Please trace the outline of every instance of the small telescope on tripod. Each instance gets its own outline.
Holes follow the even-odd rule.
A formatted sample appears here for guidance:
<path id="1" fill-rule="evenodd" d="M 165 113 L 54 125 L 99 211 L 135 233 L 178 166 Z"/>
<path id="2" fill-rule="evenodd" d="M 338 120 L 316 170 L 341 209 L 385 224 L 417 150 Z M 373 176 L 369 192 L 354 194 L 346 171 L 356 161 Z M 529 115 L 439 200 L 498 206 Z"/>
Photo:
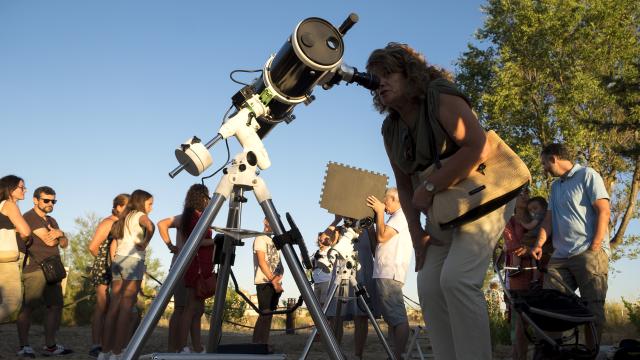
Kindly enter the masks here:
<path id="1" fill-rule="evenodd" d="M 358 20 L 357 14 L 350 14 L 338 29 L 326 20 L 314 17 L 301 21 L 278 52 L 267 60 L 258 79 L 238 91 L 231 99 L 235 111 L 222 125 L 214 138 L 205 143 L 195 136 L 187 140 L 174 151 L 180 165 L 168 174 L 173 178 L 184 170 L 195 176 L 202 174 L 213 162 L 209 151 L 219 140 L 236 137 L 243 149 L 224 170 L 221 178 L 207 206 L 179 254 L 156 298 L 129 343 L 122 359 L 129 360 L 137 358 L 144 343 L 157 323 L 169 300 L 178 281 L 182 277 L 199 246 L 199 241 L 215 219 L 224 202 L 230 200 L 226 228 L 216 228 L 224 237 L 209 336 L 203 359 L 223 358 L 246 359 L 260 358 L 254 355 L 224 357 L 218 350 L 221 335 L 225 298 L 235 254 L 235 247 L 242 244 L 241 239 L 252 236 L 252 231 L 239 229 L 242 204 L 247 200 L 243 196 L 245 191 L 252 191 L 271 227 L 276 247 L 281 251 L 304 301 L 331 359 L 345 359 L 308 281 L 301 264 L 292 245 L 298 245 L 305 254 L 304 242 L 291 216 L 287 214 L 290 230 L 286 231 L 264 180 L 258 176 L 259 170 L 267 169 L 272 164 L 261 140 L 278 124 L 283 121 L 289 123 L 294 119 L 293 110 L 300 103 L 310 104 L 313 100 L 312 90 L 317 86 L 328 89 L 341 82 L 356 83 L 370 90 L 376 89 L 379 84 L 378 79 L 344 63 L 344 35 Z M 155 359 L 184 359 L 184 354 L 165 354 Z"/>

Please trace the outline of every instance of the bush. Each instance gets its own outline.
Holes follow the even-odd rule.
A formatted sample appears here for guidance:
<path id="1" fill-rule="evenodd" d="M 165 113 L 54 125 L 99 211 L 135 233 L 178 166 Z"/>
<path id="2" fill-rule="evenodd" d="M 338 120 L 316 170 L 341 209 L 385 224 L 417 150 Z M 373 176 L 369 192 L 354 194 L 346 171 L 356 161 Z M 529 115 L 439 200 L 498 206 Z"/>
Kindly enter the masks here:
<path id="1" fill-rule="evenodd" d="M 628 316 L 629 320 L 634 326 L 639 333 L 640 333 L 640 301 L 638 301 L 634 303 L 625 301 L 623 297 L 622 301 L 628 313 Z"/>
<path id="2" fill-rule="evenodd" d="M 510 327 L 510 323 L 502 314 L 494 313 L 490 315 L 489 320 L 491 339 L 493 349 L 498 345 L 511 345 Z"/>
<path id="3" fill-rule="evenodd" d="M 247 304 L 244 301 L 236 292 L 234 288 L 228 287 L 226 294 L 225 301 L 225 306 L 223 316 L 224 321 L 232 321 L 237 322 L 243 318 Z"/>

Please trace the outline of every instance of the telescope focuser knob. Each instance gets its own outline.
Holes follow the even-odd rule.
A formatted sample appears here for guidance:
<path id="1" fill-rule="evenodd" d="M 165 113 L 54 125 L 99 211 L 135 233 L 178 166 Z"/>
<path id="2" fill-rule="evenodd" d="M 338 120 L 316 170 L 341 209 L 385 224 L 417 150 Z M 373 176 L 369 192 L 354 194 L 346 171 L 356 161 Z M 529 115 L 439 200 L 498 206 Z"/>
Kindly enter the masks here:
<path id="1" fill-rule="evenodd" d="M 314 95 L 310 95 L 305 98 L 304 103 L 305 105 L 309 105 L 311 103 L 316 99 Z"/>

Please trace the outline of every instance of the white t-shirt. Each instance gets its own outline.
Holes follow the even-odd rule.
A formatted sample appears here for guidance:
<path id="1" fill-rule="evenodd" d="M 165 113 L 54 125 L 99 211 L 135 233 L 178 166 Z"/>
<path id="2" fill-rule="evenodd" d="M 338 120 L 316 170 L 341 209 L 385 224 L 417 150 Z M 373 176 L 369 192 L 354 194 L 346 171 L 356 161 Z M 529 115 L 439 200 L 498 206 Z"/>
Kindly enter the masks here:
<path id="1" fill-rule="evenodd" d="M 381 278 L 392 279 L 404 283 L 408 269 L 412 254 L 412 243 L 406 219 L 402 209 L 399 209 L 393 213 L 386 224 L 396 230 L 397 234 L 386 242 L 377 244 L 374 263 L 373 278 Z"/>
<path id="2" fill-rule="evenodd" d="M 284 272 L 283 266 L 280 259 L 280 255 L 271 238 L 265 235 L 260 235 L 255 238 L 253 245 L 254 279 L 254 284 L 260 284 L 269 283 L 269 280 L 262 271 L 259 266 L 256 252 L 261 251 L 265 253 L 265 259 L 270 268 L 271 272 L 274 273 L 283 274 Z"/>
<path id="3" fill-rule="evenodd" d="M 315 259 L 314 258 L 315 264 L 314 268 L 312 272 L 312 277 L 315 284 L 320 283 L 327 282 L 331 280 L 332 275 L 327 266 L 329 264 L 329 260 L 327 254 L 330 247 L 327 247 L 323 250 L 319 249 L 314 255 L 314 257 L 320 257 Z"/>
<path id="4" fill-rule="evenodd" d="M 125 221 L 124 234 L 122 239 L 117 239 L 117 246 L 116 255 L 134 257 L 144 259 L 145 257 L 145 251 L 141 251 L 136 248 L 136 244 L 142 244 L 145 236 L 145 230 L 139 223 L 140 218 L 146 214 L 137 210 L 127 215 Z"/>

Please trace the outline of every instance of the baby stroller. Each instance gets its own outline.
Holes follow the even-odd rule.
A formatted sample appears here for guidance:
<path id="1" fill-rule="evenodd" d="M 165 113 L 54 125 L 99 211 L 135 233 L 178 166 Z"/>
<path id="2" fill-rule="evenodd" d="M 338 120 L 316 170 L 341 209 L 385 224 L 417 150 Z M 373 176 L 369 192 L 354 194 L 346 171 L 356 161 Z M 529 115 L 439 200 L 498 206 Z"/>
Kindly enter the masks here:
<path id="1" fill-rule="evenodd" d="M 595 317 L 588 309 L 585 304 L 559 277 L 549 273 L 544 269 L 536 266 L 532 267 L 511 267 L 505 266 L 505 258 L 503 250 L 498 250 L 494 258 L 494 269 L 505 291 L 506 296 L 514 311 L 519 314 L 524 324 L 526 336 L 535 347 L 533 360 L 550 359 L 595 359 L 598 353 L 599 345 L 596 333 L 595 322 Z M 553 289 L 543 289 L 539 286 L 526 290 L 507 290 L 505 279 L 512 271 L 530 271 L 537 269 L 547 276 L 551 276 L 566 289 L 566 293 Z M 593 350 L 580 342 L 579 330 L 581 326 L 592 328 L 590 332 L 585 331 L 583 336 L 591 338 L 589 344 L 594 344 Z M 561 334 L 566 336 L 556 339 Z M 549 335 L 554 333 L 558 336 Z"/>

